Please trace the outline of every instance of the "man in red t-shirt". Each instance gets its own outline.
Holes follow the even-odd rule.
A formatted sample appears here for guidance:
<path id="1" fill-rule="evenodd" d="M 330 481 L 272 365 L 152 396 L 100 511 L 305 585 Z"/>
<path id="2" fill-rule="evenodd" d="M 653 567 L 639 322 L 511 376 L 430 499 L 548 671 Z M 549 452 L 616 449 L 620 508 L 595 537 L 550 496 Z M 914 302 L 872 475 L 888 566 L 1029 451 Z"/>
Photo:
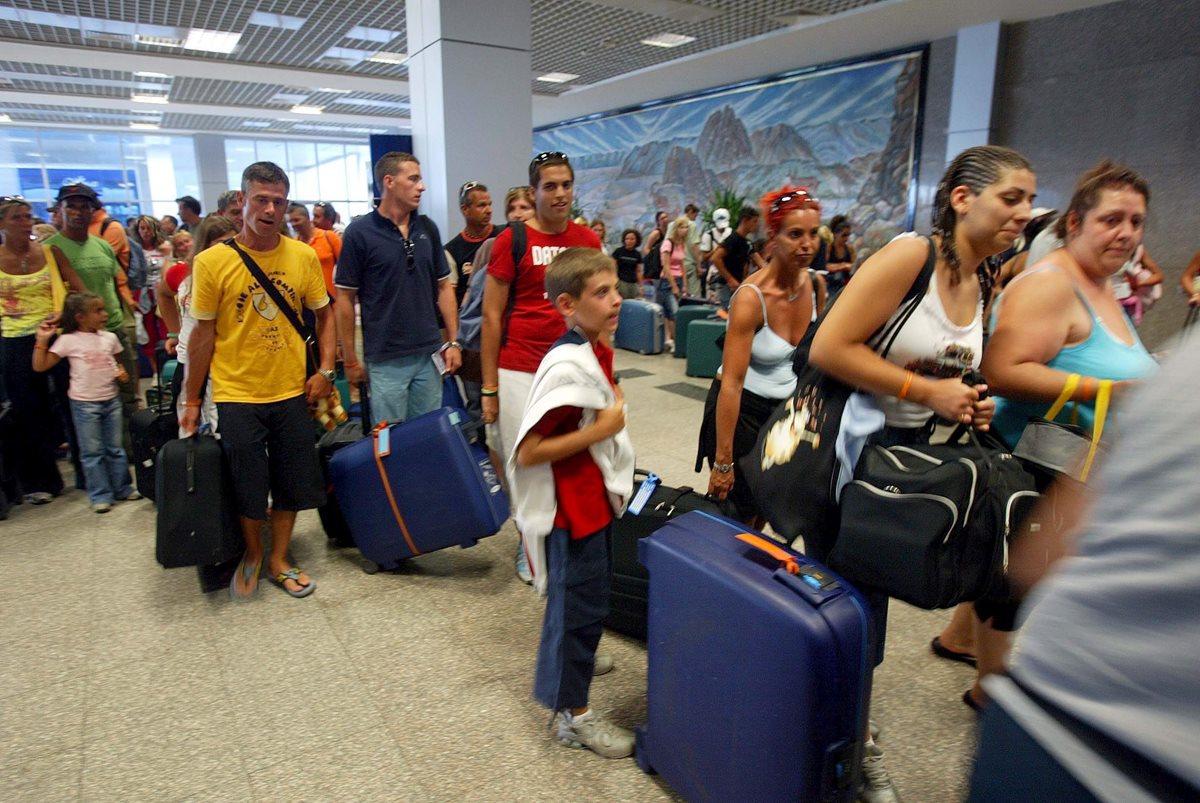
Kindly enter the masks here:
<path id="1" fill-rule="evenodd" d="M 483 421 L 490 426 L 486 437 L 504 463 L 511 453 L 534 374 L 550 347 L 567 331 L 562 317 L 547 299 L 544 287 L 545 269 L 555 255 L 566 248 L 578 246 L 600 249 L 600 240 L 593 231 L 570 220 L 574 196 L 574 173 L 567 156 L 556 151 L 537 155 L 529 164 L 529 177 L 534 196 L 535 216 L 526 223 L 526 252 L 519 265 L 514 267 L 511 251 L 513 231 L 511 226 L 497 237 L 487 269 L 482 310 L 481 345 Z M 531 581 L 523 550 L 518 552 L 518 575 L 527 583 Z"/>

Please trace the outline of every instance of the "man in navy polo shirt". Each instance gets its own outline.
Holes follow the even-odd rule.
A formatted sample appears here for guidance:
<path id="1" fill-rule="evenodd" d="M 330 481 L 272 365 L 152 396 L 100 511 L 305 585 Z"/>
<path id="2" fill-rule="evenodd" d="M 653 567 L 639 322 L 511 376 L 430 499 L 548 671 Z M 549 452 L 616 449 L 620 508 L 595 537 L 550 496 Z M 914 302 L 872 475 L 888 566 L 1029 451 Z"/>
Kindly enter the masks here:
<path id="1" fill-rule="evenodd" d="M 356 384 L 364 380 L 364 370 L 355 356 L 355 303 L 361 305 L 366 373 L 371 383 L 371 412 L 376 421 L 400 422 L 439 408 L 443 382 L 432 357 L 440 351 L 448 373 L 456 372 L 461 362 L 461 347 L 457 341 L 457 304 L 438 229 L 428 218 L 415 212 L 425 188 L 416 157 L 404 152 L 388 152 L 376 163 L 373 175 L 383 194 L 377 210 L 354 221 L 346 230 L 334 278 L 338 302 L 335 308 L 338 335 L 344 349 L 347 380 Z M 440 311 L 449 341 L 443 344 L 436 312 Z"/>

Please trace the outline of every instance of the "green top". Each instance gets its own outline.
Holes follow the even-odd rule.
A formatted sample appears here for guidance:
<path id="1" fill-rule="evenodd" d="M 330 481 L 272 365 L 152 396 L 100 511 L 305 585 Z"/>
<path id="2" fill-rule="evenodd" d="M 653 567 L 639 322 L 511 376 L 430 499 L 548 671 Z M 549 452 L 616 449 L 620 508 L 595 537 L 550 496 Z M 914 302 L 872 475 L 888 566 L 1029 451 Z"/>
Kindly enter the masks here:
<path id="1" fill-rule="evenodd" d="M 59 247 L 88 290 L 102 299 L 109 317 L 106 326 L 109 331 L 116 332 L 121 329 L 124 323 L 125 315 L 117 289 L 116 279 L 121 269 L 115 253 L 109 243 L 102 238 L 89 235 L 85 243 L 80 243 L 60 233 L 48 239 L 46 244 Z"/>

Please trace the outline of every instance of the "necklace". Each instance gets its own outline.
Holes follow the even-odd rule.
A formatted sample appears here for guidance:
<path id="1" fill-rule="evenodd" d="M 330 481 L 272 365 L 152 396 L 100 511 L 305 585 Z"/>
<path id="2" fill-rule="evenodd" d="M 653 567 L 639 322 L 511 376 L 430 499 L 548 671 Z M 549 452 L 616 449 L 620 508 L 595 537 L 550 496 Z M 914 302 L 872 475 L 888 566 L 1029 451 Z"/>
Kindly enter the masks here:
<path id="1" fill-rule="evenodd" d="M 802 273 L 795 289 L 795 292 L 786 293 L 786 298 L 787 302 L 794 302 L 801 295 L 805 288 L 805 279 L 806 273 Z"/>
<path id="2" fill-rule="evenodd" d="M 13 255 L 14 259 L 19 259 L 19 269 L 21 274 L 29 274 L 29 255 L 32 249 L 31 246 L 27 248 L 25 254 L 21 256 L 17 256 L 16 250 L 6 244 L 6 250 Z"/>

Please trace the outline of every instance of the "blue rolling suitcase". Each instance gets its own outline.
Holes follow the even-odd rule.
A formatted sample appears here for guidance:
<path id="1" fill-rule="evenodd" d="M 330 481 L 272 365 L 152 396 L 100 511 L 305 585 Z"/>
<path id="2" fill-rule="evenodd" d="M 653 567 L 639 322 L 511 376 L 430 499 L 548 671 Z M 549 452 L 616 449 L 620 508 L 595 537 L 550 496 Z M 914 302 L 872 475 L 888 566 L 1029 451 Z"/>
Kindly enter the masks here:
<path id="1" fill-rule="evenodd" d="M 664 322 L 662 308 L 659 304 L 633 299 L 625 299 L 621 305 L 619 321 L 614 343 L 617 347 L 645 354 L 660 354 L 664 348 Z"/>
<path id="2" fill-rule="evenodd" d="M 734 522 L 698 511 L 678 516 L 640 543 L 640 556 L 650 575 L 648 625 L 648 723 L 637 732 L 637 761 L 644 771 L 657 772 L 688 801 L 850 801 L 855 798 L 869 694 L 868 613 L 862 596 L 827 569 Z"/>
<path id="3" fill-rule="evenodd" d="M 509 515 L 508 503 L 484 446 L 469 444 L 463 430 L 465 411 L 443 408 L 403 423 L 372 432 L 370 436 L 337 451 L 329 461 L 329 478 L 355 543 L 368 562 L 367 570 L 394 569 L 407 558 L 455 545 L 467 547 L 499 530 Z"/>

